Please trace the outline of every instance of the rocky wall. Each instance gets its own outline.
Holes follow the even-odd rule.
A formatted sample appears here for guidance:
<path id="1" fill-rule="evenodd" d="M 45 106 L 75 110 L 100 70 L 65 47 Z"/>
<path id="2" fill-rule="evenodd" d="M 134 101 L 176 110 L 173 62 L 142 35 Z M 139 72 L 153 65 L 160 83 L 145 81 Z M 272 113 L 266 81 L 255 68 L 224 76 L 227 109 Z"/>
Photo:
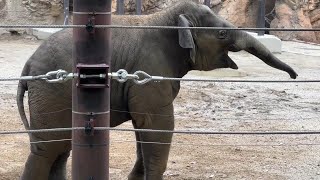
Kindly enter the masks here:
<path id="1" fill-rule="evenodd" d="M 277 28 L 320 28 L 320 0 L 266 0 L 266 27 Z M 0 0 L 0 17 L 2 21 L 0 23 L 23 24 L 63 24 L 63 0 Z M 211 8 L 227 20 L 240 27 L 256 27 L 258 8 L 258 0 L 211 0 Z M 320 32 L 269 32 L 285 40 L 289 40 L 296 39 L 306 41 L 311 41 L 320 43 Z M 166 8 L 179 0 L 142 0 L 142 8 L 143 14 L 147 14 L 156 12 Z M 136 8 L 135 0 L 124 0 L 125 10 L 126 14 L 135 14 Z M 116 0 L 113 0 L 112 11 L 116 12 Z M 72 5 L 72 0 L 70 0 L 70 4 Z M 203 3 L 204 0 L 198 0 Z"/>
<path id="2" fill-rule="evenodd" d="M 318 0 L 301 1 L 297 0 L 277 0 L 275 7 L 275 14 L 276 14 L 274 19 L 271 23 L 271 27 L 276 28 L 319 28 L 320 22 L 320 1 Z M 273 32 L 271 33 L 279 37 L 284 40 L 289 40 L 296 39 L 305 41 L 316 42 L 320 43 L 320 36 L 319 32 Z"/>
<path id="3" fill-rule="evenodd" d="M 61 0 L 0 0 L 0 17 L 1 19 L 0 24 L 60 24 L 61 18 L 63 19 L 62 7 L 63 5 Z"/>

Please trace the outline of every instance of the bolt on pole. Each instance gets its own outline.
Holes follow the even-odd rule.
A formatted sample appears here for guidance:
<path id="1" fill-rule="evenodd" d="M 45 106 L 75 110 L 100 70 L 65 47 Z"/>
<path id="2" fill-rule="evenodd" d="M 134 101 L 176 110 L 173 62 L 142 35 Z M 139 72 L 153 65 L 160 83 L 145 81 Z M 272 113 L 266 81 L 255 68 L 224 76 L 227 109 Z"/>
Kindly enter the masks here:
<path id="1" fill-rule="evenodd" d="M 86 25 L 86 28 L 73 28 L 73 72 L 77 73 L 79 77 L 73 80 L 72 91 L 72 127 L 84 127 L 86 130 L 73 130 L 72 135 L 72 180 L 109 180 L 109 131 L 96 131 L 95 127 L 110 127 L 110 93 L 108 75 L 111 57 L 111 33 L 109 28 L 95 28 L 95 25 L 107 25 L 111 24 L 111 0 L 74 0 L 73 9 L 73 25 Z M 81 79 L 80 75 L 92 75 L 92 78 Z M 94 76 L 95 74 L 106 74 L 105 78 Z"/>

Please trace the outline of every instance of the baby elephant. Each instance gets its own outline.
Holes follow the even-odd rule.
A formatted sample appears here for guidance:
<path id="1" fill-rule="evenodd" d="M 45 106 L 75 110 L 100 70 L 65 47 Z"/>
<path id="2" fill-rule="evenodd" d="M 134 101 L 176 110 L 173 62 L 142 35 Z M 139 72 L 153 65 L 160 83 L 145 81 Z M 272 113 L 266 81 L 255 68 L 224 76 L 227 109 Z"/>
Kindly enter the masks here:
<path id="1" fill-rule="evenodd" d="M 172 30 L 154 29 L 150 30 L 112 29 L 112 63 L 111 73 L 123 68 L 131 73 L 141 70 L 153 75 L 172 77 L 183 77 L 189 70 L 211 70 L 219 68 L 230 68 L 237 69 L 238 67 L 228 55 L 228 51 L 237 51 L 244 50 L 256 56 L 270 66 L 286 72 L 293 78 L 297 77 L 296 72 L 289 66 L 282 62 L 257 40 L 243 31 L 219 30 L 192 30 L 186 29 Z M 143 129 L 174 130 L 174 118 L 173 101 L 180 90 L 180 83 L 166 81 L 155 83 L 150 82 L 144 85 L 137 85 L 130 81 L 123 84 L 112 80 L 111 85 L 111 126 L 113 127 L 130 120 L 135 128 Z M 27 82 L 21 81 L 18 88 L 17 101 L 20 115 L 26 129 L 38 129 L 71 127 L 71 82 L 60 84 L 48 84 L 37 81 Z M 191 1 L 182 1 L 164 11 L 152 15 L 142 16 L 113 16 L 113 24 L 124 25 L 178 26 L 183 27 L 201 26 L 206 27 L 224 27 L 229 28 L 234 26 L 213 13 L 208 7 Z M 71 30 L 66 29 L 54 34 L 39 47 L 26 63 L 22 72 L 22 76 L 28 76 L 44 74 L 50 71 L 61 69 L 72 72 L 72 35 Z M 55 142 L 51 143 L 31 144 L 31 151 L 21 178 L 25 180 L 65 179 L 66 163 L 71 147 L 71 142 Z M 165 144 L 161 145 L 157 144 L 137 143 L 137 160 L 127 179 L 134 180 L 161 180 L 166 169 L 170 146 Z M 136 141 L 171 143 L 172 133 L 136 133 Z M 54 140 L 71 138 L 71 132 L 56 132 L 54 133 L 42 133 L 30 134 L 30 141 Z M 28 91 L 30 115 L 30 124 L 28 121 L 24 110 L 23 101 L 25 91 Z"/>

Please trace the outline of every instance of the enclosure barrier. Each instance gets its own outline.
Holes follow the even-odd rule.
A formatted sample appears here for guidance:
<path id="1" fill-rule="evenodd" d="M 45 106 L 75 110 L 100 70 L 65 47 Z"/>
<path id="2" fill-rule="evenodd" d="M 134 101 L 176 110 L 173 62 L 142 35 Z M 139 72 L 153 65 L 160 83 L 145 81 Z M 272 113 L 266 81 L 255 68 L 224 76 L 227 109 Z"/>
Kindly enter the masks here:
<path id="1" fill-rule="evenodd" d="M 294 32 L 301 31 L 316 31 L 314 32 L 320 31 L 320 28 L 237 28 L 217 27 L 190 27 L 170 26 L 137 26 L 129 25 L 131 26 L 121 25 L 0 25 L 0 28 L 87 28 L 89 27 L 100 28 L 123 29 L 121 28 L 130 29 L 155 29 L 157 30 L 161 29 L 176 30 L 182 29 L 201 30 L 222 30 L 226 31 L 230 30 L 235 31 L 285 31 L 290 31 Z"/>
<path id="2" fill-rule="evenodd" d="M 105 79 L 108 75 L 108 78 L 116 80 L 122 84 L 128 80 L 133 80 L 134 84 L 142 85 L 150 82 L 169 81 L 189 81 L 198 82 L 231 83 L 319 83 L 320 80 L 232 80 L 224 79 L 226 80 L 219 79 L 215 79 L 193 78 L 178 78 L 170 77 L 156 76 L 152 76 L 147 73 L 143 71 L 137 71 L 130 75 L 125 69 L 121 69 L 116 72 L 105 74 L 92 74 L 90 75 L 74 73 L 69 73 L 66 71 L 61 69 L 56 71 L 51 71 L 43 75 L 29 76 L 25 76 L 10 78 L 0 78 L 0 81 L 16 81 L 20 80 L 24 81 L 43 80 L 49 83 L 61 83 L 70 80 L 78 78 L 79 79 L 96 78 Z"/>
<path id="3" fill-rule="evenodd" d="M 163 26 L 134 26 L 112 25 L 94 25 L 90 24 L 84 25 L 68 25 L 68 16 L 65 12 L 65 17 L 64 25 L 0 25 L 0 28 L 115 28 L 138 29 L 153 29 L 157 30 L 162 29 L 169 29 L 173 30 L 184 29 L 207 30 L 217 30 L 224 34 L 228 33 L 228 31 L 239 30 L 264 32 L 265 31 L 320 31 L 320 28 L 310 29 L 312 28 L 265 28 L 260 24 L 259 28 L 233 28 L 211 27 L 185 27 Z M 153 81 L 199 81 L 203 82 L 232 83 L 319 83 L 320 80 L 292 80 L 288 81 L 280 80 L 226 80 L 212 79 L 180 78 L 171 77 L 153 76 L 142 71 L 138 71 L 132 74 L 130 74 L 124 70 L 119 70 L 119 71 L 106 74 L 102 74 L 90 75 L 96 77 L 105 78 L 109 77 L 122 83 L 128 80 L 133 80 L 137 84 L 141 85 Z M 319 135 L 320 131 L 213 131 L 191 130 L 164 130 L 142 129 L 111 128 L 109 127 L 95 127 L 94 130 L 101 131 L 139 132 L 158 133 L 186 134 L 191 135 L 259 135 L 263 136 L 268 135 Z M 0 78 L 0 81 L 9 81 L 24 80 L 22 81 L 36 80 L 45 81 L 49 83 L 62 83 L 75 78 L 90 78 L 87 76 L 75 73 L 69 73 L 63 70 L 58 70 L 56 71 L 51 71 L 44 75 L 32 76 L 24 76 L 16 78 Z M 71 131 L 82 131 L 87 129 L 84 127 L 75 127 L 73 128 L 62 128 L 44 129 L 32 130 L 10 131 L 0 131 L 0 135 L 20 134 L 60 132 Z M 220 145 L 206 144 L 203 146 L 287 146 L 284 144 L 252 145 Z M 71 141 L 71 139 L 58 139 L 56 140 L 40 141 L 30 142 L 31 144 L 42 143 L 47 143 L 65 141 Z M 120 142 L 126 142 L 141 143 L 170 145 L 175 143 L 148 142 L 142 141 L 117 141 Z M 287 144 L 287 145 L 302 146 L 320 145 L 320 143 L 309 143 L 304 144 Z M 120 6 L 123 0 L 119 0 L 119 9 L 117 6 L 117 12 L 123 14 L 125 9 Z M 141 14 L 141 0 L 137 0 L 137 14 Z M 209 5 L 210 1 L 205 0 L 205 4 Z M 190 145 L 196 145 L 201 146 L 201 144 L 187 144 Z M 260 21 L 264 17 L 261 13 Z M 131 114 L 136 112 L 127 112 Z M 65 0 L 66 4 L 69 0 Z M 69 10 L 66 6 L 65 10 Z M 179 145 L 184 145 L 180 143 Z"/>
<path id="4" fill-rule="evenodd" d="M 229 30 L 264 31 L 320 31 L 320 28 L 247 28 L 236 28 L 214 27 L 190 27 L 168 26 L 135 26 L 113 25 L 40 25 L 0 25 L 0 28 L 89 28 L 115 28 L 138 29 L 169 29 L 173 30 L 182 29 L 211 30 L 220 30 L 224 33 Z M 292 80 L 288 81 L 280 80 L 224 80 L 212 79 L 178 78 L 170 77 L 152 76 L 142 71 L 138 71 L 133 74 L 129 74 L 120 70 L 117 72 L 107 74 L 111 79 L 115 79 L 120 82 L 124 82 L 130 79 L 139 84 L 144 84 L 153 81 L 160 81 L 164 80 L 171 81 L 201 81 L 205 82 L 232 83 L 302 83 L 319 83 L 320 80 Z M 239 135 L 280 135 L 289 134 L 287 135 L 300 134 L 320 134 L 320 131 L 301 131 L 257 132 L 218 132 L 210 131 L 212 132 L 194 131 L 169 131 L 147 130 L 141 129 L 139 130 L 133 129 L 103 128 L 99 130 L 105 130 L 133 131 L 161 133 L 171 133 L 194 134 L 198 134 Z M 50 83 L 63 82 L 76 77 L 83 78 L 87 78 L 74 73 L 68 73 L 62 70 L 48 72 L 46 75 L 11 78 L 0 78 L 0 81 L 32 80 L 44 80 Z M 11 134 L 30 133 L 62 131 L 78 130 L 77 129 L 67 128 L 59 128 L 57 129 L 31 130 L 25 131 L 1 131 L 0 134 Z M 107 75 L 100 75 L 95 75 L 104 78 Z M 57 139 L 52 141 L 58 141 Z"/>
<path id="5" fill-rule="evenodd" d="M 320 131 L 250 131 L 208 131 L 186 130 L 165 130 L 143 129 L 129 129 L 123 128 L 103 127 L 95 127 L 94 129 L 98 131 L 112 131 L 133 132 L 137 132 L 158 133 L 162 133 L 183 134 L 188 134 L 209 135 L 299 135 L 316 134 L 320 134 Z M 72 128 L 62 128 L 42 129 L 32 130 L 10 131 L 0 131 L 0 134 L 4 135 L 7 134 L 24 134 L 33 133 L 54 132 L 62 132 L 76 130 L 85 130 L 85 128 L 83 127 L 74 127 Z"/>

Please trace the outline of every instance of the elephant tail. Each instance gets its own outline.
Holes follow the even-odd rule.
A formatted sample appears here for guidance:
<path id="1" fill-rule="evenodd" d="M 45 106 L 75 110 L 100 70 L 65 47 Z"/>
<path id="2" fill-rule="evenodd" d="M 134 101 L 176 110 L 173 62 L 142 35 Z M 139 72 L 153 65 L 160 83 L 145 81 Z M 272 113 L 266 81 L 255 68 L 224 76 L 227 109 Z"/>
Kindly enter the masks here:
<path id="1" fill-rule="evenodd" d="M 22 81 L 20 80 L 18 85 L 17 96 L 17 105 L 20 116 L 21 119 L 23 123 L 26 130 L 29 130 L 30 127 L 29 124 L 25 111 L 24 106 L 24 95 L 27 90 L 28 90 L 27 83 L 26 81 Z M 22 75 L 23 76 L 25 76 L 26 75 L 25 70 L 29 68 L 28 67 L 27 64 L 24 68 Z"/>

